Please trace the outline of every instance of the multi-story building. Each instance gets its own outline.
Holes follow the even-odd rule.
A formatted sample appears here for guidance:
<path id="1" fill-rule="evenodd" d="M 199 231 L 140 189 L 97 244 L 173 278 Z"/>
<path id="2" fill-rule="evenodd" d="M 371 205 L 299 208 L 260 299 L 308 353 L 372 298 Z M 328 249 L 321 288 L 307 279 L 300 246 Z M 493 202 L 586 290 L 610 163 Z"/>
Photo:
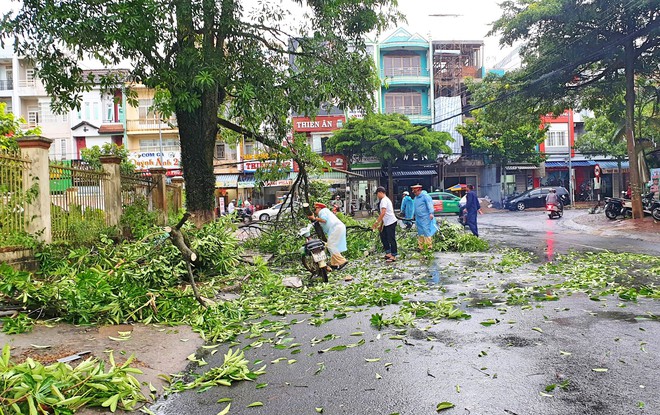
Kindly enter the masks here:
<path id="1" fill-rule="evenodd" d="M 53 112 L 50 105 L 51 99 L 48 95 L 43 84 L 36 75 L 35 67 L 26 59 L 18 57 L 12 52 L 6 49 L 0 49 L 0 101 L 6 103 L 6 111 L 14 113 L 18 117 L 22 117 L 25 121 L 23 128 L 32 128 L 39 127 L 43 136 L 53 139 L 54 143 L 51 147 L 51 158 L 57 160 L 69 159 L 73 154 L 68 114 L 58 115 Z"/>
<path id="2" fill-rule="evenodd" d="M 471 184 L 488 191 L 479 194 L 489 194 L 491 189 L 488 177 L 494 175 L 494 172 L 486 171 L 483 155 L 473 154 L 469 145 L 455 128 L 462 123 L 464 110 L 469 104 L 469 95 L 465 84 L 466 78 L 481 79 L 484 75 L 484 42 L 479 40 L 434 40 L 432 44 L 433 58 L 434 118 L 434 130 L 448 132 L 455 141 L 448 144 L 452 150 L 452 154 L 443 155 L 439 168 L 440 172 L 439 187 L 446 188 L 459 184 Z"/>
<path id="3" fill-rule="evenodd" d="M 137 93 L 138 107 L 128 106 L 126 113 L 126 141 L 125 146 L 129 152 L 129 158 L 140 171 L 156 167 L 163 167 L 168 170 L 167 176 L 181 176 L 181 162 L 180 143 L 177 124 L 175 116 L 164 120 L 153 108 L 154 90 L 136 84 L 129 86 Z"/>
<path id="4" fill-rule="evenodd" d="M 97 146 L 101 147 L 109 142 L 121 146 L 125 141 L 126 125 L 125 110 L 126 104 L 123 89 L 121 85 L 109 92 L 102 92 L 98 84 L 90 91 L 83 93 L 79 109 L 71 111 L 69 115 L 72 141 L 74 153 L 72 158 L 81 159 L 81 149 Z M 83 76 L 87 77 L 91 75 L 100 76 L 113 72 L 123 77 L 127 76 L 128 70 L 105 70 L 86 71 Z"/>

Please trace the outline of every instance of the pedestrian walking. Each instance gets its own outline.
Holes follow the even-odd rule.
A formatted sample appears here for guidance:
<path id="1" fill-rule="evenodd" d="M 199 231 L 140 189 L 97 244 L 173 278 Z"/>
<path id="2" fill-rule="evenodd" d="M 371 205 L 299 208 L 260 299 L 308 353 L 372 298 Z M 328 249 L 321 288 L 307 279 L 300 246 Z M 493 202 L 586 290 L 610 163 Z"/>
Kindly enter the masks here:
<path id="1" fill-rule="evenodd" d="M 327 248 L 331 255 L 330 263 L 331 269 L 342 269 L 348 262 L 341 253 L 347 251 L 346 228 L 344 224 L 335 214 L 330 211 L 325 204 L 318 202 L 314 204 L 315 214 L 307 217 L 311 220 L 316 220 L 320 223 L 323 230 L 327 237 Z"/>
<path id="2" fill-rule="evenodd" d="M 426 191 L 422 190 L 422 185 L 417 184 L 411 187 L 414 197 L 414 216 L 418 234 L 418 246 L 420 250 L 432 248 L 432 238 L 437 230 L 434 214 L 433 203 L 431 198 Z"/>
<path id="3" fill-rule="evenodd" d="M 384 187 L 381 186 L 376 189 L 376 194 L 379 201 L 380 214 L 372 227 L 374 230 L 378 228 L 380 232 L 380 238 L 386 254 L 385 255 L 386 262 L 395 262 L 398 253 L 396 238 L 396 231 L 397 221 L 391 200 L 386 195 L 386 191 Z"/>
<path id="4" fill-rule="evenodd" d="M 480 203 L 476 193 L 473 185 L 469 184 L 468 187 L 468 192 L 466 196 L 466 207 L 467 213 L 466 222 L 471 231 L 475 236 L 479 236 L 478 232 L 477 221 L 477 214 L 482 214 Z"/>
<path id="5" fill-rule="evenodd" d="M 403 197 L 401 207 L 401 213 L 404 219 L 403 222 L 405 228 L 409 230 L 412 226 L 414 218 L 414 204 L 413 200 L 410 196 L 408 191 L 403 191 Z"/>

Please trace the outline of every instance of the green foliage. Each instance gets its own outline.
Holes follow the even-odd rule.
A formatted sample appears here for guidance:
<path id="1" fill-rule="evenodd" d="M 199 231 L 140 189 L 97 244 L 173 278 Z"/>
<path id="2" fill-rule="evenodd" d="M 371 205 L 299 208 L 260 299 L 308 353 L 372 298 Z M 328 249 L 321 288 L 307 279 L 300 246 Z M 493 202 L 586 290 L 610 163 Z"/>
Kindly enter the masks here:
<path id="1" fill-rule="evenodd" d="M 157 219 L 157 211 L 149 211 L 148 206 L 148 200 L 144 197 L 138 197 L 131 204 L 124 206 L 122 215 L 120 219 L 120 226 L 125 237 L 132 239 L 141 239 L 148 235 L 153 229 Z"/>
<path id="2" fill-rule="evenodd" d="M 538 164 L 545 158 L 537 150 L 537 146 L 544 141 L 546 129 L 540 129 L 540 116 L 550 112 L 551 108 L 533 104 L 526 100 L 516 96 L 511 96 L 502 101 L 495 102 L 477 110 L 471 111 L 472 119 L 465 119 L 463 125 L 457 126 L 457 131 L 467 139 L 473 151 L 484 154 L 490 162 L 502 165 L 524 162 Z M 468 81 L 467 85 L 472 95 L 473 105 L 477 106 L 486 103 L 511 92 L 510 84 L 516 82 L 508 75 L 501 77 L 490 75 L 481 82 Z"/>
<path id="3" fill-rule="evenodd" d="M 23 2 L 18 12 L 7 14 L 2 21 L 0 39 L 15 41 L 15 53 L 34 60 L 56 111 L 65 112 L 71 108 L 79 108 L 83 92 L 91 90 L 96 82 L 104 92 L 123 84 L 127 75 L 111 71 L 106 74 L 86 77 L 79 63 L 89 56 L 110 67 L 127 60 L 133 63 L 129 78 L 138 80 L 145 86 L 158 89 L 157 107 L 163 114 L 176 113 L 182 148 L 182 166 L 185 171 L 189 210 L 209 212 L 213 205 L 213 148 L 221 127 L 265 144 L 274 152 L 290 152 L 283 143 L 290 126 L 286 124 L 290 111 L 314 116 L 322 105 L 333 103 L 342 108 L 372 108 L 372 92 L 377 84 L 372 59 L 366 52 L 365 35 L 380 32 L 398 19 L 395 0 L 339 0 L 331 2 L 306 1 L 275 7 L 267 1 L 247 7 L 239 0 L 201 2 L 194 7 L 188 2 L 172 2 L 168 0 L 146 0 L 139 2 L 104 2 L 100 5 L 84 0 L 66 0 L 51 4 Z M 292 19 L 301 6 L 307 10 L 304 18 Z M 135 104 L 135 93 L 128 91 L 129 102 Z"/>
<path id="4" fill-rule="evenodd" d="M 362 119 L 355 118 L 348 121 L 343 128 L 337 131 L 326 141 L 326 147 L 331 150 L 351 156 L 355 155 L 378 158 L 385 165 L 391 165 L 406 155 L 412 159 L 429 160 L 435 160 L 440 153 L 449 154 L 450 150 L 446 143 L 452 140 L 448 133 L 431 131 L 424 127 L 413 126 L 405 115 L 397 114 L 371 114 Z"/>
<path id="5" fill-rule="evenodd" d="M 575 149 L 580 152 L 591 158 L 600 155 L 606 155 L 615 157 L 617 159 L 624 159 L 628 156 L 623 127 L 615 124 L 604 117 L 598 117 L 594 118 L 585 118 L 585 128 L 586 132 L 578 137 L 575 141 Z"/>
<path id="6" fill-rule="evenodd" d="M 140 391 L 140 382 L 132 375 L 143 373 L 138 369 L 131 367 L 134 358 L 130 357 L 122 364 L 116 365 L 111 351 L 109 355 L 110 367 L 106 370 L 105 362 L 89 358 L 74 368 L 64 363 L 56 363 L 49 365 L 44 365 L 28 357 L 23 363 L 15 364 L 10 359 L 10 347 L 7 343 L 3 349 L 0 370 L 2 377 L 0 381 L 0 413 L 30 414 L 49 413 L 51 409 L 57 414 L 72 414 L 83 406 L 108 408 L 112 413 L 118 408 L 132 411 L 139 402 L 147 401 Z"/>
<path id="7" fill-rule="evenodd" d="M 0 248 L 5 247 L 18 247 L 32 249 L 38 247 L 38 241 L 34 236 L 29 234 L 25 232 L 0 232 Z"/>
<path id="8" fill-rule="evenodd" d="M 332 196 L 328 184 L 322 181 L 318 180 L 313 180 L 309 182 L 308 189 L 309 198 L 312 203 L 315 202 L 328 203 Z"/>
<path id="9" fill-rule="evenodd" d="M 135 171 L 135 165 L 128 160 L 128 150 L 122 146 L 119 146 L 113 143 L 105 143 L 102 147 L 96 146 L 89 148 L 85 148 L 81 150 L 81 158 L 91 166 L 97 170 L 101 170 L 102 166 L 100 158 L 106 156 L 112 156 L 120 158 L 120 172 L 124 175 L 129 175 Z"/>
<path id="10" fill-rule="evenodd" d="M 41 132 L 39 128 L 32 129 L 24 131 L 21 128 L 21 123 L 25 123 L 24 118 L 17 118 L 11 113 L 6 113 L 6 103 L 0 101 L 0 151 L 11 152 L 18 152 L 18 146 L 15 138 L 32 135 L 39 135 Z"/>
<path id="11" fill-rule="evenodd" d="M 493 23 L 491 34 L 501 34 L 502 45 L 510 45 L 522 41 L 521 55 L 525 69 L 519 74 L 528 95 L 550 102 L 568 97 L 577 103 L 584 88 L 601 90 L 601 101 L 608 105 L 602 97 L 609 97 L 619 88 L 615 85 L 623 78 L 624 58 L 623 38 L 629 35 L 631 39 L 648 37 L 646 42 L 630 42 L 634 48 L 634 68 L 637 75 L 650 75 L 656 72 L 660 57 L 654 51 L 659 45 L 657 22 L 654 17 L 657 10 L 653 2 L 644 1 L 631 3 L 625 0 L 598 0 L 587 2 L 571 0 L 513 0 L 502 3 L 503 15 Z M 596 49 L 602 53 L 593 53 Z M 529 82 L 541 78 L 538 82 Z"/>
<path id="12" fill-rule="evenodd" d="M 0 318 L 0 322 L 2 322 L 2 332 L 9 334 L 17 334 L 31 331 L 33 326 L 34 322 L 30 317 L 25 314 L 19 314 L 12 317 L 4 317 Z"/>

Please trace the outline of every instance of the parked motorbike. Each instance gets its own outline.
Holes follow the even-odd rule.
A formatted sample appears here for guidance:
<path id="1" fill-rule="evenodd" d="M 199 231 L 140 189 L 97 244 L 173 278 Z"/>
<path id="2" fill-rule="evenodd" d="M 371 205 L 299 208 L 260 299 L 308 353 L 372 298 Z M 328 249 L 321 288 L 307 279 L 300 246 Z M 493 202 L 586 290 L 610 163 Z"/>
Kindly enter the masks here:
<path id="1" fill-rule="evenodd" d="M 299 236 L 304 237 L 306 242 L 300 251 L 301 253 L 301 260 L 304 267 L 314 276 L 320 277 L 324 282 L 328 282 L 328 278 L 326 244 L 321 240 L 316 238 L 312 235 L 314 228 L 314 224 L 312 223 L 300 229 Z"/>
<path id="2" fill-rule="evenodd" d="M 313 221 L 310 224 L 300 229 L 298 235 L 305 238 L 305 245 L 300 249 L 301 257 L 301 261 L 304 267 L 314 276 L 320 277 L 324 282 L 328 282 L 328 266 L 327 262 L 328 256 L 326 250 L 325 235 L 318 221 Z M 306 215 L 311 216 L 312 212 L 308 203 L 303 203 L 303 209 Z"/>
<path id="3" fill-rule="evenodd" d="M 560 204 L 554 204 L 548 203 L 550 204 L 546 204 L 546 212 L 548 215 L 549 219 L 557 218 L 561 218 L 563 215 L 563 206 Z"/>
<path id="4" fill-rule="evenodd" d="M 607 197 L 605 200 L 605 214 L 608 219 L 613 220 L 620 216 L 627 217 L 632 217 L 632 200 L 625 199 L 621 198 L 611 198 Z"/>
<path id="5" fill-rule="evenodd" d="M 251 222 L 252 220 L 252 211 L 249 209 L 242 208 L 238 208 L 237 210 L 236 208 L 236 216 L 238 220 L 246 224 Z"/>
<path id="6" fill-rule="evenodd" d="M 642 198 L 643 210 L 646 213 L 650 214 L 656 220 L 660 221 L 660 200 L 654 199 L 654 193 L 649 193 Z"/>

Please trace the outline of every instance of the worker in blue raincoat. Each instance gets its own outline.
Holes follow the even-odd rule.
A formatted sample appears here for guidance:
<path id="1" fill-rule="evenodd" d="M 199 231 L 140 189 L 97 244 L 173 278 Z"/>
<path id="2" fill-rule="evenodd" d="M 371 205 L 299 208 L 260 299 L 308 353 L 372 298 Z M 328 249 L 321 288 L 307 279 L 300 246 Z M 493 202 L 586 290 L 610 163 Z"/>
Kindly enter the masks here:
<path id="1" fill-rule="evenodd" d="M 401 213 L 404 219 L 403 223 L 406 229 L 411 229 L 414 217 L 414 204 L 413 200 L 409 195 L 409 191 L 403 191 L 403 197 L 401 207 Z"/>
<path id="2" fill-rule="evenodd" d="M 327 248 L 331 255 L 330 266 L 334 269 L 342 269 L 348 262 L 341 253 L 347 251 L 346 228 L 343 222 L 322 203 L 314 203 L 315 215 L 307 216 L 311 220 L 316 220 L 320 223 L 323 230 L 327 237 Z"/>
<path id="3" fill-rule="evenodd" d="M 418 184 L 411 187 L 414 197 L 414 214 L 418 235 L 418 246 L 420 250 L 432 248 L 432 238 L 437 230 L 434 214 L 433 201 L 426 191 L 422 190 L 422 186 Z"/>
<path id="4" fill-rule="evenodd" d="M 466 203 L 465 208 L 467 211 L 466 223 L 469 227 L 474 236 L 479 236 L 478 232 L 477 221 L 477 213 L 482 214 L 480 203 L 476 193 L 474 189 L 474 186 L 470 184 L 468 187 L 468 191 L 466 199 Z"/>

